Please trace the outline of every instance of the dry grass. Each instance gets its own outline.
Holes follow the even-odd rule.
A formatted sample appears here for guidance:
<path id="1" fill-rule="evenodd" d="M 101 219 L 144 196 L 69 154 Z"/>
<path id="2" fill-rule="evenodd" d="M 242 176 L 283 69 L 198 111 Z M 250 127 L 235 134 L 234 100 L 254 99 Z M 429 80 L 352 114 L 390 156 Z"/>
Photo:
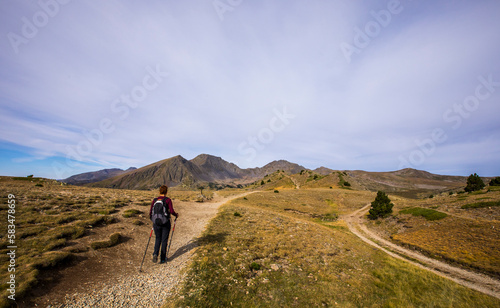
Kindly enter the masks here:
<path id="1" fill-rule="evenodd" d="M 95 250 L 103 248 L 111 247 L 118 244 L 121 238 L 121 234 L 119 233 L 112 233 L 114 234 L 110 235 L 108 240 L 91 242 L 90 244 L 91 248 Z"/>
<path id="2" fill-rule="evenodd" d="M 498 190 L 491 191 L 483 190 L 483 191 L 467 194 L 442 194 L 435 197 L 423 200 L 411 200 L 402 198 L 392 197 L 395 204 L 394 217 L 389 219 L 371 223 L 371 227 L 390 237 L 396 242 L 416 249 L 432 257 L 450 262 L 454 264 L 480 271 L 498 278 L 500 277 L 500 210 L 498 206 L 490 206 L 500 201 L 500 194 Z M 488 200 L 487 207 L 476 206 L 483 204 L 481 200 Z M 436 220 L 432 218 L 441 218 Z"/>
<path id="3" fill-rule="evenodd" d="M 236 195 L 246 192 L 248 190 L 237 188 L 229 188 L 227 189 L 221 190 L 216 192 L 216 194 L 224 198 Z"/>
<path id="4" fill-rule="evenodd" d="M 367 195 L 351 194 L 355 202 L 349 200 L 345 190 L 291 190 L 275 194 L 271 192 L 255 193 L 224 206 L 199 241 L 201 245 L 188 272 L 184 287 L 177 296 L 168 300 L 172 306 L 185 307 L 287 307 L 326 306 L 357 307 L 361 306 L 380 307 L 418 307 L 422 306 L 451 307 L 470 307 L 475 306 L 494 307 L 500 304 L 497 299 L 467 289 L 447 280 L 392 258 L 364 244 L 342 226 L 341 222 L 328 223 L 330 228 L 312 215 L 323 215 L 334 210 L 341 212 L 365 205 Z M 301 209 L 300 213 L 285 210 L 288 208 Z"/>
<path id="5" fill-rule="evenodd" d="M 62 185 L 56 181 L 36 178 L 25 178 L 13 179 L 9 177 L 0 177 L 0 226 L 3 231 L 0 235 L 1 248 L 0 253 L 0 281 L 6 281 L 9 274 L 7 270 L 8 261 L 7 248 L 8 244 L 6 234 L 7 224 L 8 194 L 15 195 L 16 204 L 15 213 L 16 238 L 14 242 L 17 246 L 16 253 L 16 298 L 21 298 L 29 292 L 43 277 L 43 271 L 71 261 L 75 253 L 88 250 L 88 247 L 81 247 L 77 244 L 90 234 L 96 232 L 96 227 L 107 225 L 119 221 L 118 212 L 131 206 L 136 207 L 143 207 L 150 204 L 153 194 L 148 192 L 90 188 L 66 185 Z M 7 284 L 2 283 L 0 287 L 1 295 L 0 306 L 8 305 L 6 301 L 6 294 Z"/>
<path id="6" fill-rule="evenodd" d="M 282 171 L 279 170 L 275 172 L 265 176 L 262 180 L 259 180 L 252 184 L 247 187 L 250 189 L 256 189 L 266 191 L 272 190 L 295 189 L 295 185 L 291 179 L 289 175 Z"/>
<path id="7" fill-rule="evenodd" d="M 333 172 L 327 175 L 321 175 L 316 173 L 312 171 L 305 171 L 300 174 L 292 175 L 300 184 L 300 188 L 327 188 L 331 187 L 333 188 L 338 187 L 339 179 L 337 172 Z"/>
<path id="8" fill-rule="evenodd" d="M 201 191 L 199 190 L 186 190 L 179 188 L 173 187 L 175 188 L 169 188 L 168 192 L 168 196 L 173 200 L 186 201 L 203 201 L 203 197 L 201 195 Z M 203 195 L 208 199 L 212 199 L 213 197 L 214 191 L 212 190 L 204 189 L 203 191 Z"/>
<path id="9" fill-rule="evenodd" d="M 341 189 L 309 189 L 289 190 L 282 190 L 278 193 L 270 192 L 256 192 L 244 198 L 237 199 L 232 203 L 247 206 L 255 206 L 293 215 L 297 218 L 320 218 L 325 215 L 332 214 L 338 215 L 350 212 L 363 206 L 373 200 L 375 193 L 363 191 L 348 191 Z"/>
<path id="10" fill-rule="evenodd" d="M 455 217 L 448 217 L 438 223 L 426 226 L 425 228 L 414 228 L 403 233 L 393 235 L 393 239 L 397 242 L 414 247 L 434 257 L 461 264 L 484 272 L 500 278 L 500 222 L 483 222 Z"/>

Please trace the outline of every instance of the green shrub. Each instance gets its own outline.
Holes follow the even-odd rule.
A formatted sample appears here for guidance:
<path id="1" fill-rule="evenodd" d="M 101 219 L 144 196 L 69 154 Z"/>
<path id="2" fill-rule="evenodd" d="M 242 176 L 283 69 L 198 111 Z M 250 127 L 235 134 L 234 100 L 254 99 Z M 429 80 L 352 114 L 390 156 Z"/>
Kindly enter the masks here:
<path id="1" fill-rule="evenodd" d="M 427 220 L 431 221 L 438 220 L 442 219 L 448 216 L 446 213 L 441 212 L 430 209 L 416 207 L 414 208 L 410 208 L 402 210 L 398 213 L 405 214 L 411 214 L 414 216 L 419 216 L 423 217 Z"/>
<path id="2" fill-rule="evenodd" d="M 257 271 L 261 269 L 261 265 L 255 262 L 253 262 L 250 264 L 250 268 L 252 271 L 255 270 Z"/>
<path id="3" fill-rule="evenodd" d="M 496 206 L 500 206 L 500 201 L 490 201 L 486 202 L 478 202 L 464 205 L 461 207 L 462 209 L 479 208 L 491 207 Z"/>
<path id="4" fill-rule="evenodd" d="M 371 219 L 376 219 L 380 217 L 383 218 L 388 216 L 392 213 L 392 209 L 394 205 L 385 193 L 381 191 L 378 191 L 375 199 L 371 204 L 371 209 L 370 209 L 368 217 Z"/>
<path id="5" fill-rule="evenodd" d="M 238 212 L 234 212 L 234 216 L 237 217 L 241 217 L 242 215 Z"/>
<path id="6" fill-rule="evenodd" d="M 320 216 L 321 221 L 329 222 L 336 221 L 338 218 L 338 214 L 334 213 L 329 213 Z"/>
<path id="7" fill-rule="evenodd" d="M 500 186 L 500 177 L 495 177 L 497 178 L 492 179 L 489 184 L 491 186 Z"/>
<path id="8" fill-rule="evenodd" d="M 467 180 L 467 185 L 464 190 L 467 192 L 470 192 L 480 190 L 484 188 L 486 186 L 485 185 L 482 179 L 475 173 L 469 176 Z"/>
<path id="9" fill-rule="evenodd" d="M 274 190 L 274 193 L 279 193 L 279 190 Z"/>

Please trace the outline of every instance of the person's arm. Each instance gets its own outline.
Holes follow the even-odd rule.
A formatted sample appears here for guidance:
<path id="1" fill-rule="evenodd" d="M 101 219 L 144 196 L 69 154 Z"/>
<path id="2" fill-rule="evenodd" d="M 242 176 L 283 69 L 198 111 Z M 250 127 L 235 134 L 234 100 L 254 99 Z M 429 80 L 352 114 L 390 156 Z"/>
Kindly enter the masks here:
<path id="1" fill-rule="evenodd" d="M 152 211 L 154 203 L 156 198 L 155 199 L 154 198 L 150 207 L 149 216 L 150 220 L 151 219 Z"/>
<path id="2" fill-rule="evenodd" d="M 169 212 L 177 218 L 179 216 L 178 213 L 176 213 L 173 207 L 173 206 L 172 202 L 170 198 L 168 198 L 168 201 L 167 201 L 169 209 Z"/>

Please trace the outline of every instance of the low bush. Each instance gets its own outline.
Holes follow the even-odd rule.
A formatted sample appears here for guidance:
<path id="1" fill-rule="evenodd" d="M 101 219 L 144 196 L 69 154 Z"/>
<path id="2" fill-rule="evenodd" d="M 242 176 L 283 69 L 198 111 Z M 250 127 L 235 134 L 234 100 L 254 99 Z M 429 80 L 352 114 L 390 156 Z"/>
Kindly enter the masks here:
<path id="1" fill-rule="evenodd" d="M 489 184 L 491 186 L 500 186 L 500 177 L 495 177 L 497 178 L 492 179 Z"/>
<path id="2" fill-rule="evenodd" d="M 461 207 L 462 209 L 479 208 L 484 208 L 489 207 L 500 206 L 500 201 L 489 201 L 485 202 L 478 202 L 464 205 Z"/>
<path id="3" fill-rule="evenodd" d="M 414 208 L 410 208 L 401 210 L 399 213 L 402 214 L 411 214 L 414 216 L 419 216 L 423 217 L 427 220 L 431 221 L 438 220 L 442 219 L 448 216 L 446 213 L 441 212 L 430 209 L 416 207 Z"/>
<path id="4" fill-rule="evenodd" d="M 261 265 L 255 262 L 252 262 L 249 267 L 252 271 L 255 270 L 257 271 L 261 269 Z"/>

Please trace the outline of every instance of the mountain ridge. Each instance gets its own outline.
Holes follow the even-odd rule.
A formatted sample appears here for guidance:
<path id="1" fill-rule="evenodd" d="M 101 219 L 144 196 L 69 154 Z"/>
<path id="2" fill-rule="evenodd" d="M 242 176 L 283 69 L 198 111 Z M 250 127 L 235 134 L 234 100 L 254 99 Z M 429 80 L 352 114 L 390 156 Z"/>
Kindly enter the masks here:
<path id="1" fill-rule="evenodd" d="M 131 167 L 125 170 L 117 168 L 104 169 L 96 171 L 87 172 L 71 176 L 65 179 L 61 180 L 61 182 L 73 185 L 81 185 L 96 182 L 128 172 L 138 168 Z"/>
<path id="2" fill-rule="evenodd" d="M 196 188 L 201 185 L 218 186 L 235 186 L 253 183 L 276 171 L 280 170 L 290 175 L 297 174 L 307 171 L 324 177 L 333 174 L 338 174 L 340 182 L 349 181 L 353 189 L 374 191 L 381 190 L 391 193 L 407 194 L 413 196 L 420 196 L 459 189 L 465 186 L 466 176 L 450 176 L 433 174 L 426 171 L 408 168 L 395 171 L 381 172 L 373 172 L 358 170 L 346 170 L 342 171 L 321 167 L 311 170 L 300 165 L 283 160 L 275 160 L 261 167 L 243 169 L 234 164 L 219 157 L 207 154 L 201 154 L 190 160 L 186 159 L 180 155 L 174 156 L 122 174 L 115 175 L 103 180 L 86 184 L 87 186 L 108 188 L 150 190 L 165 184 L 174 187 Z M 338 186 L 335 181 L 326 186 Z M 312 176 L 312 180 L 322 178 Z"/>
<path id="3" fill-rule="evenodd" d="M 171 186 L 175 186 L 192 187 L 204 183 L 231 184 L 229 185 L 247 184 L 265 176 L 278 170 L 282 170 L 292 173 L 296 173 L 306 168 L 297 164 L 289 162 L 285 160 L 279 160 L 271 162 L 262 167 L 242 169 L 235 164 L 224 160 L 220 157 L 207 154 L 201 154 L 190 160 L 186 159 L 180 155 L 165 159 L 134 170 L 130 172 L 111 177 L 103 180 L 88 184 L 89 186 L 100 187 L 130 189 L 152 189 L 164 184 Z"/>

